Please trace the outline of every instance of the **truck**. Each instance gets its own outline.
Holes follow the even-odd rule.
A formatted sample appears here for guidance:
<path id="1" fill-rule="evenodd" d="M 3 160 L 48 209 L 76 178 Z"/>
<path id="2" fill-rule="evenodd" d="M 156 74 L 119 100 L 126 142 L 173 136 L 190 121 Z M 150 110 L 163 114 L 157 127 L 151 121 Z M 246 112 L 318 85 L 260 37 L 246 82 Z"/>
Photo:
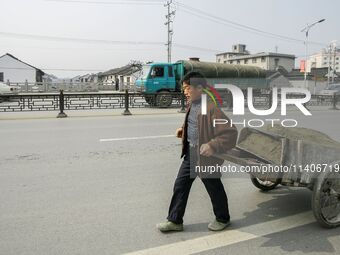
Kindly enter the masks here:
<path id="1" fill-rule="evenodd" d="M 203 74 L 207 79 L 209 85 L 214 86 L 214 84 L 232 84 L 237 86 L 244 90 L 248 87 L 252 87 L 256 90 L 267 89 L 269 84 L 266 80 L 266 74 L 264 69 L 258 67 L 250 66 L 228 64 L 209 62 L 202 62 L 197 59 L 191 59 L 189 60 L 180 60 L 174 63 L 150 63 L 143 66 L 141 77 L 135 81 L 136 90 L 143 92 L 145 99 L 148 104 L 160 107 L 169 107 L 171 104 L 176 92 L 182 92 L 182 86 L 181 82 L 183 78 L 188 72 L 197 71 Z M 230 91 L 217 91 L 224 97 L 230 97 Z M 230 100 L 225 100 L 226 102 L 230 102 Z"/>

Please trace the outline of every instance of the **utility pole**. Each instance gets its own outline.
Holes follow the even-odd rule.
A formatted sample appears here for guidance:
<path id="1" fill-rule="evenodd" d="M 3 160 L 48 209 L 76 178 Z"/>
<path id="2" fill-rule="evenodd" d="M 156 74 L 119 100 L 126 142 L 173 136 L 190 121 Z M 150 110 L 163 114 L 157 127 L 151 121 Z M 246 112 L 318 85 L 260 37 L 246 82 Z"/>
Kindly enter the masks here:
<path id="1" fill-rule="evenodd" d="M 325 21 L 325 19 L 322 19 L 318 21 L 311 24 L 307 24 L 307 26 L 301 30 L 301 32 L 305 32 L 305 38 L 306 36 L 305 43 L 305 63 L 304 80 L 304 87 L 307 88 L 307 67 L 308 49 L 308 42 L 309 30 L 314 26 L 317 24 Z"/>
<path id="2" fill-rule="evenodd" d="M 328 62 L 327 60 L 328 65 L 328 69 L 327 82 L 327 88 L 330 84 L 330 80 L 331 64 L 332 48 L 332 44 L 329 45 L 328 54 Z"/>
<path id="3" fill-rule="evenodd" d="M 336 50 L 336 41 L 332 41 L 329 47 L 328 56 L 328 73 L 327 82 L 327 86 L 331 85 L 330 84 L 331 74 L 332 76 L 332 83 L 334 83 L 335 68 Z"/>
<path id="4" fill-rule="evenodd" d="M 336 61 L 335 63 L 336 59 L 336 55 L 337 49 L 335 41 L 333 44 L 333 55 L 334 53 L 333 58 L 333 66 L 332 70 L 333 68 L 332 77 L 332 83 L 334 83 L 335 72 L 336 68 Z"/>
<path id="5" fill-rule="evenodd" d="M 171 57 L 172 43 L 173 27 L 172 29 L 173 18 L 175 14 L 175 10 L 173 10 L 173 0 L 167 0 L 166 4 L 164 5 L 167 9 L 166 22 L 164 23 L 167 27 L 167 44 L 166 42 L 167 50 L 167 59 L 170 64 L 171 61 Z"/>

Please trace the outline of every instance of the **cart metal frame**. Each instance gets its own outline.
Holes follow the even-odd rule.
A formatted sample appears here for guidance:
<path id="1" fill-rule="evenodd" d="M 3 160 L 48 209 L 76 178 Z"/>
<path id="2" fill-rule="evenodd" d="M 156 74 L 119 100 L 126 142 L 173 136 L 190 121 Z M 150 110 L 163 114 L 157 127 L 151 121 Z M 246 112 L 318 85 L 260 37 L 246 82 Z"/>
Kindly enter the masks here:
<path id="1" fill-rule="evenodd" d="M 325 146 L 314 142 L 306 141 L 302 139 L 292 139 L 284 136 L 269 132 L 251 128 L 243 128 L 240 133 L 236 147 L 223 154 L 218 154 L 215 156 L 238 165 L 251 166 L 251 165 L 260 167 L 264 165 L 274 165 L 289 166 L 290 171 L 272 172 L 254 172 L 250 173 L 250 177 L 253 184 L 262 191 L 268 191 L 273 189 L 280 185 L 298 187 L 305 187 L 309 189 L 313 192 L 312 199 L 312 207 L 315 218 L 323 227 L 332 228 L 340 226 L 340 172 L 331 167 L 340 166 L 340 147 Z M 251 142 L 246 147 L 244 143 L 250 141 L 252 136 L 257 136 L 264 140 L 270 141 L 269 146 L 264 144 L 263 151 L 259 152 Z M 326 167 L 320 171 L 309 171 L 305 169 L 309 166 L 316 163 Z M 330 139 L 328 136 L 316 131 L 316 135 L 323 136 Z M 274 151 L 276 153 L 269 153 Z"/>

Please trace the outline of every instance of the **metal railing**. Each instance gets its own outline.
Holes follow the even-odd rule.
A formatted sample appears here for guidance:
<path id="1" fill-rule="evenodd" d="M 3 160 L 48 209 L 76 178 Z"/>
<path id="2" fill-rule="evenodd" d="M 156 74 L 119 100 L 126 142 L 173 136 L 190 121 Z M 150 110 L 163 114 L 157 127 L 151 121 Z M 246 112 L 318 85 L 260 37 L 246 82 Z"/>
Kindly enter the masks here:
<path id="1" fill-rule="evenodd" d="M 148 94 L 146 99 L 146 94 L 131 92 L 125 89 L 125 93 L 68 93 L 61 90 L 59 93 L 47 94 L 7 95 L 0 95 L 0 112 L 50 111 L 55 111 L 59 110 L 59 117 L 66 115 L 64 111 L 75 110 L 108 109 L 125 109 L 123 114 L 127 115 L 130 108 L 141 108 L 160 107 L 155 104 L 151 103 L 150 99 L 156 98 L 157 94 Z M 171 104 L 167 107 L 184 109 L 185 105 L 185 99 L 183 93 L 173 92 L 167 94 L 172 97 Z"/>
<path id="2" fill-rule="evenodd" d="M 65 111 L 76 110 L 109 109 L 124 109 L 123 115 L 127 115 L 131 114 L 129 108 L 140 108 L 163 107 L 158 105 L 157 94 L 147 94 L 127 91 L 126 89 L 124 93 L 72 93 L 61 90 L 59 93 L 39 93 L 11 95 L 0 95 L 0 112 L 14 112 L 37 111 L 59 111 L 58 117 L 66 116 Z M 330 106 L 331 109 L 337 109 L 337 105 L 340 104 L 340 95 L 329 95 L 331 96 L 313 95 L 311 99 L 305 106 Z M 171 97 L 170 104 L 165 107 L 180 108 L 180 111 L 185 112 L 186 100 L 183 94 L 178 92 L 170 92 L 165 95 Z M 270 93 L 268 94 L 258 94 L 253 97 L 253 105 L 259 108 L 269 108 L 272 104 L 272 97 Z M 227 96 L 223 98 L 223 107 L 228 108 L 232 108 L 230 97 Z M 289 95 L 289 98 L 301 97 L 299 95 Z M 247 107 L 247 98 L 245 98 L 245 104 Z M 279 105 L 281 100 L 278 100 Z"/>

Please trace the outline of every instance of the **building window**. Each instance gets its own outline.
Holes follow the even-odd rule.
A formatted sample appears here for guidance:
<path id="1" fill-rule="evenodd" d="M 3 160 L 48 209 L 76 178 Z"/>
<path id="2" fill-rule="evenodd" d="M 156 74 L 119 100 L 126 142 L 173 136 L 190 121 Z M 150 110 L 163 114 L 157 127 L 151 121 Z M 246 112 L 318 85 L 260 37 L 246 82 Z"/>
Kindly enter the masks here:
<path id="1" fill-rule="evenodd" d="M 274 59 L 275 63 L 275 67 L 278 67 L 279 63 L 279 59 L 277 58 Z"/>
<path id="2" fill-rule="evenodd" d="M 240 60 L 237 60 L 237 64 L 240 64 Z"/>
<path id="3" fill-rule="evenodd" d="M 322 63 L 325 65 L 327 65 L 327 62 Z"/>
<path id="4" fill-rule="evenodd" d="M 244 64 L 248 64 L 248 59 L 245 59 L 244 62 Z"/>
<path id="5" fill-rule="evenodd" d="M 265 57 L 261 57 L 261 62 L 265 62 Z"/>
<path id="6" fill-rule="evenodd" d="M 339 57 L 336 57 L 336 60 L 339 60 Z"/>
<path id="7" fill-rule="evenodd" d="M 228 62 L 225 60 L 224 63 L 225 64 Z"/>
<path id="8" fill-rule="evenodd" d="M 252 61 L 252 63 L 257 63 L 257 59 L 255 58 L 253 58 Z"/>
<path id="9" fill-rule="evenodd" d="M 4 73 L 2 72 L 0 72 L 0 82 L 3 82 L 4 80 Z"/>
<path id="10" fill-rule="evenodd" d="M 233 61 L 230 61 L 230 64 L 233 64 Z"/>

